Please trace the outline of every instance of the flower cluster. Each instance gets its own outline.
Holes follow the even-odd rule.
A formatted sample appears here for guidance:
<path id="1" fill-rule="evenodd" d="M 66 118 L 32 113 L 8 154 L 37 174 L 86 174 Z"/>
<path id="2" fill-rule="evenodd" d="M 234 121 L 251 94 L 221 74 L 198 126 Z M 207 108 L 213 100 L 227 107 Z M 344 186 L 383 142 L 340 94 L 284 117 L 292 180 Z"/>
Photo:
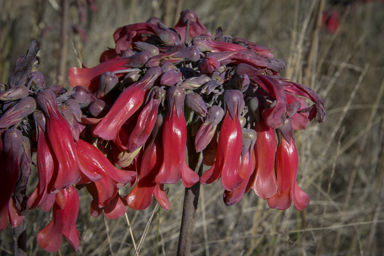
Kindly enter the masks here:
<path id="1" fill-rule="evenodd" d="M 91 68 L 70 68 L 68 74 L 73 90 L 67 91 L 61 86 L 46 86 L 43 74 L 31 70 L 37 60 L 38 43 L 34 40 L 26 56 L 19 57 L 8 86 L 1 84 L 0 161 L 5 167 L 1 172 L 0 231 L 10 222 L 13 228 L 21 223 L 26 206 L 31 210 L 37 207 L 47 212 L 52 208 L 52 221 L 36 235 L 40 246 L 51 252 L 58 251 L 62 234 L 76 251 L 79 245 L 79 233 L 76 229 L 76 221 L 79 204 L 77 189 L 86 188 L 93 199 L 90 208 L 91 215 L 97 218 L 103 211 L 106 217 L 112 219 L 122 216 L 126 210 L 126 205 L 137 210 L 146 209 L 151 203 L 153 195 L 162 208 L 169 209 L 169 201 L 163 186 L 181 181 L 188 188 L 197 183 L 210 184 L 220 179 L 225 191 L 223 197 L 226 205 L 237 204 L 244 194 L 253 189 L 257 196 L 267 199 L 270 207 L 283 210 L 289 208 L 293 200 L 295 207 L 300 211 L 309 205 L 309 197 L 297 184 L 298 157 L 292 131 L 305 129 L 310 120 L 325 121 L 325 112 L 322 99 L 311 89 L 278 76 L 284 68 L 284 62 L 273 57 L 272 50 L 243 39 L 224 35 L 220 27 L 212 37 L 191 10 L 184 10 L 174 29 L 167 28 L 158 18 L 152 18 L 146 22 L 129 25 L 117 29 L 113 35 L 116 47 L 101 53 L 99 66 Z M 200 176 L 189 167 L 186 159 L 187 142 L 195 146 L 192 153 L 202 153 L 204 164 L 212 167 Z M 23 197 L 30 170 L 32 151 L 36 152 L 39 183 L 31 195 Z M 120 196 L 117 189 L 129 183 L 134 186 L 126 196 Z M 308 107 L 305 99 L 311 100 L 314 104 Z"/>

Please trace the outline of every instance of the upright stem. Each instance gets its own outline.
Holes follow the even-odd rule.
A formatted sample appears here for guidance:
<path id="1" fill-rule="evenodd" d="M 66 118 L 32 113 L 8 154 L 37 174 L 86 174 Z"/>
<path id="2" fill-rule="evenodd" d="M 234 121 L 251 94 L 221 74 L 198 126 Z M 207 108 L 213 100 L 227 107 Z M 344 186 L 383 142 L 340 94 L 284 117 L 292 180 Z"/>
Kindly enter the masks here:
<path id="1" fill-rule="evenodd" d="M 185 194 L 184 201 L 183 212 L 180 231 L 179 241 L 177 255 L 180 256 L 186 256 L 190 254 L 192 238 L 192 236 L 194 229 L 195 220 L 196 212 L 198 205 L 198 201 L 200 189 L 200 181 L 190 188 L 185 188 Z M 189 164 L 190 168 L 194 170 L 201 176 L 203 168 L 202 159 L 203 156 L 201 152 L 196 154 L 193 141 L 190 136 L 188 136 L 188 150 Z"/>

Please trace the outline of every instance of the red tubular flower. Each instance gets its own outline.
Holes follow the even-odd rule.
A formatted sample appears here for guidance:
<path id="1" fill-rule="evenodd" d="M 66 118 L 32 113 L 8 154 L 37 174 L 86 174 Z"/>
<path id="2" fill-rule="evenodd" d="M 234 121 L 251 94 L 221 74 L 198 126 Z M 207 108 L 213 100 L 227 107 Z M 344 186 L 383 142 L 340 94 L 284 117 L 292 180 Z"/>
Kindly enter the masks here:
<path id="1" fill-rule="evenodd" d="M 54 185 L 54 189 L 61 190 L 77 183 L 81 177 L 77 164 L 77 157 L 74 140 L 70 129 L 64 117 L 60 114 L 54 93 L 49 89 L 44 89 L 37 94 L 37 102 L 44 112 L 47 119 L 46 128 L 45 130 L 51 147 L 57 161 L 58 166 L 56 172 L 56 177 Z"/>
<path id="2" fill-rule="evenodd" d="M 155 178 L 159 171 L 164 160 L 164 158 L 161 140 L 161 136 L 158 136 L 155 142 L 150 143 L 146 148 L 143 154 L 141 161 L 139 173 L 139 180 L 135 187 L 131 191 L 126 198 L 128 206 L 136 210 L 142 210 L 148 208 L 152 201 L 152 195 L 155 195 L 156 199 L 163 208 L 167 210 L 169 209 L 169 202 L 166 194 L 163 189 L 163 184 L 158 184 L 155 182 Z"/>
<path id="3" fill-rule="evenodd" d="M 276 194 L 272 197 L 268 199 L 268 204 L 270 208 L 274 208 L 282 210 L 288 209 L 290 207 L 293 197 L 294 204 L 296 209 L 300 211 L 304 209 L 308 206 L 310 200 L 308 196 L 298 185 L 296 180 L 297 176 L 298 162 L 298 156 L 293 137 L 288 142 L 282 135 L 279 131 L 279 142 L 276 154 L 276 169 L 277 181 L 278 189 Z M 287 125 L 292 125 L 289 121 Z"/>
<path id="4" fill-rule="evenodd" d="M 187 129 L 185 119 L 183 112 L 185 92 L 181 87 L 170 87 L 167 95 L 169 112 L 163 126 L 163 146 L 164 160 L 158 175 L 157 175 L 155 180 L 159 184 L 172 184 L 178 182 L 181 177 L 185 187 L 190 187 L 200 180 L 197 173 L 190 169 L 187 164 L 185 158 L 187 135 Z"/>
<path id="5" fill-rule="evenodd" d="M 257 137 L 255 146 L 256 170 L 256 175 L 255 180 L 253 185 L 253 189 L 256 195 L 264 199 L 269 198 L 276 194 L 277 188 L 275 170 L 276 139 L 274 130 L 266 125 L 262 117 L 261 117 L 259 123 L 254 127 L 257 133 Z"/>
<path id="6" fill-rule="evenodd" d="M 152 55 L 148 52 L 141 52 L 127 58 L 116 57 L 118 58 L 109 59 L 92 68 L 81 68 L 73 67 L 68 70 L 68 78 L 71 85 L 73 87 L 80 85 L 87 87 L 90 91 L 95 92 L 98 90 L 100 76 L 105 72 L 109 71 L 110 72 L 126 69 L 132 67 L 142 67 L 148 60 Z M 123 75 L 121 74 L 117 74 L 118 77 Z"/>
<path id="7" fill-rule="evenodd" d="M 155 125 L 157 117 L 158 112 L 158 108 L 161 102 L 164 97 L 165 93 L 164 89 L 160 88 L 156 88 L 155 90 L 151 92 L 150 99 L 146 106 L 144 107 L 139 116 L 136 124 L 134 128 L 129 136 L 127 149 L 131 152 L 133 152 L 145 144 L 151 133 Z"/>
<path id="8" fill-rule="evenodd" d="M 240 91 L 232 90 L 227 90 L 224 95 L 224 101 L 226 105 L 226 114 L 223 121 L 220 132 L 218 144 L 217 155 L 215 163 L 209 170 L 204 173 L 200 179 L 201 184 L 210 184 L 217 180 L 221 175 L 221 181 L 225 190 L 231 191 L 237 188 L 243 181 L 242 177 L 239 174 L 238 165 L 242 148 L 242 130 L 239 117 L 244 107 L 244 102 L 242 93 Z"/>
<path id="9" fill-rule="evenodd" d="M 96 218 L 101 214 L 104 209 L 104 211 L 105 217 L 109 219 L 116 219 L 122 216 L 126 213 L 126 206 L 125 202 L 122 197 L 118 194 L 116 194 L 116 195 L 108 204 L 101 208 L 98 205 L 97 201 L 93 200 L 90 207 L 91 215 Z"/>
<path id="10" fill-rule="evenodd" d="M 207 117 L 204 122 L 200 127 L 195 137 L 195 146 L 196 152 L 199 152 L 205 149 L 207 146 L 212 140 L 216 131 L 216 126 L 217 128 L 218 123 L 220 123 L 224 115 L 224 112 L 222 108 L 218 106 L 212 106 L 208 111 Z M 206 152 L 204 152 L 204 157 L 206 156 Z"/>
<path id="11" fill-rule="evenodd" d="M 71 246 L 77 251 L 79 244 L 79 240 L 80 234 L 76 227 L 76 222 L 78 214 L 79 206 L 79 199 L 77 191 L 74 186 L 71 186 L 61 191 L 56 194 L 55 202 L 53 207 L 52 218 L 51 222 L 44 228 L 38 232 L 37 237 L 37 241 L 40 246 L 49 252 L 54 252 L 58 251 L 61 245 L 62 234 Z"/>
<path id="12" fill-rule="evenodd" d="M 76 148 L 79 159 L 79 162 L 82 170 L 86 169 L 90 172 L 94 172 L 101 175 L 101 179 L 92 183 L 87 185 L 88 189 L 96 193 L 91 193 L 95 199 L 97 198 L 99 208 L 100 207 L 104 207 L 116 196 L 118 188 L 132 181 L 136 175 L 136 173 L 132 171 L 127 171 L 121 170 L 112 165 L 109 161 L 97 148 L 90 144 L 80 139 L 76 144 Z"/>
<path id="13" fill-rule="evenodd" d="M 233 205 L 239 202 L 245 192 L 252 174 L 255 168 L 255 160 L 253 156 L 253 149 L 256 139 L 256 132 L 253 130 L 243 129 L 243 141 L 242 152 L 238 167 L 239 174 L 244 180 L 239 187 L 231 191 L 225 191 L 223 195 L 224 202 L 228 206 Z"/>
<path id="14" fill-rule="evenodd" d="M 0 133 L 0 154 L 0 165 L 6 167 L 1 170 L 0 189 L 0 230 L 4 230 L 7 226 L 10 215 L 9 215 L 12 208 L 9 207 L 12 199 L 11 197 L 13 193 L 18 179 L 20 174 L 20 162 L 21 158 L 20 151 L 22 148 L 22 139 L 23 137 L 21 131 L 17 130 L 1 130 Z"/>
<path id="15" fill-rule="evenodd" d="M 139 82 L 137 82 L 124 90 L 116 100 L 108 113 L 96 127 L 93 131 L 94 135 L 98 136 L 105 140 L 115 140 L 118 135 L 119 131 L 122 126 L 140 107 L 143 104 L 147 90 L 152 87 L 156 80 L 161 74 L 162 72 L 160 67 L 153 67 L 148 70 Z"/>
<path id="16" fill-rule="evenodd" d="M 52 150 L 47 141 L 46 135 L 43 130 L 46 126 L 46 122 L 43 112 L 37 111 L 34 116 L 36 122 L 37 142 L 37 166 L 38 170 L 39 182 L 36 188 L 30 196 L 29 196 L 27 204 L 29 209 L 31 210 L 39 206 L 42 202 L 46 201 L 50 193 L 53 189 L 54 180 L 53 176 L 56 164 L 55 163 L 52 154 Z M 45 207 L 41 207 L 45 211 L 49 211 Z M 53 200 L 51 206 L 53 205 Z"/>

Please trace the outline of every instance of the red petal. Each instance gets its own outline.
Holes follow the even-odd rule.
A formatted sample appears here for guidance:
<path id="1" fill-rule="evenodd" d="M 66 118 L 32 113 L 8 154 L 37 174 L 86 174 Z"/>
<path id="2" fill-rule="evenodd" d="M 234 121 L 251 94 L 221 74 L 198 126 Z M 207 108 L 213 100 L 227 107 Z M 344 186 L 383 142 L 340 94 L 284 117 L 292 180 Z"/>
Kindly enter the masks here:
<path id="1" fill-rule="evenodd" d="M 114 219 L 118 218 L 122 216 L 126 213 L 126 207 L 123 200 L 119 194 L 117 194 L 110 202 L 109 204 L 104 207 L 104 213 L 107 219 Z"/>
<path id="2" fill-rule="evenodd" d="M 163 188 L 163 185 L 159 185 L 159 184 L 155 186 L 154 195 L 157 201 L 160 205 L 162 207 L 166 210 L 169 210 L 169 201 L 166 193 Z"/>

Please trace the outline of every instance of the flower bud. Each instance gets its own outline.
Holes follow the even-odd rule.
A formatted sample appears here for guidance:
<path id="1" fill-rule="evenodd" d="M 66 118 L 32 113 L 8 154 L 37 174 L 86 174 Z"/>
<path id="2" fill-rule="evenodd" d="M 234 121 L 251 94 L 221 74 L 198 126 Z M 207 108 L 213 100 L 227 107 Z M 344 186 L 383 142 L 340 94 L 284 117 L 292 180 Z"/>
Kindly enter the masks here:
<path id="1" fill-rule="evenodd" d="M 0 101 L 12 101 L 24 98 L 28 96 L 29 92 L 28 88 L 27 87 L 23 85 L 19 85 L 11 88 L 1 93 L 0 94 Z"/>
<path id="2" fill-rule="evenodd" d="M 112 72 L 106 72 L 102 74 L 100 78 L 100 81 L 96 97 L 99 98 L 101 98 L 108 94 L 117 84 L 118 82 L 118 77 Z"/>
<path id="3" fill-rule="evenodd" d="M 96 99 L 93 95 L 86 87 L 79 85 L 74 88 L 72 92 L 72 98 L 76 100 L 80 105 L 81 109 L 82 108 L 89 106 L 90 103 Z"/>
<path id="4" fill-rule="evenodd" d="M 7 128 L 18 123 L 19 122 L 25 117 L 32 113 L 36 108 L 36 102 L 34 98 L 30 97 L 26 97 L 13 106 L 7 109 L 7 110 L 4 115 L 0 117 L 0 128 Z"/>
<path id="5" fill-rule="evenodd" d="M 167 71 L 161 76 L 160 83 L 161 85 L 172 86 L 176 85 L 178 83 L 183 81 L 182 77 L 182 73 L 176 70 L 172 69 L 168 71 Z"/>
<path id="6" fill-rule="evenodd" d="M 153 56 L 155 56 L 159 54 L 159 50 L 155 45 L 143 42 L 136 42 L 134 43 L 136 47 L 137 48 L 142 51 L 146 51 L 150 53 Z"/>
<path id="7" fill-rule="evenodd" d="M 192 92 L 188 94 L 187 93 L 185 100 L 186 105 L 196 113 L 201 116 L 204 117 L 206 116 L 207 112 L 207 108 L 206 104 L 203 99 L 199 94 Z"/>

